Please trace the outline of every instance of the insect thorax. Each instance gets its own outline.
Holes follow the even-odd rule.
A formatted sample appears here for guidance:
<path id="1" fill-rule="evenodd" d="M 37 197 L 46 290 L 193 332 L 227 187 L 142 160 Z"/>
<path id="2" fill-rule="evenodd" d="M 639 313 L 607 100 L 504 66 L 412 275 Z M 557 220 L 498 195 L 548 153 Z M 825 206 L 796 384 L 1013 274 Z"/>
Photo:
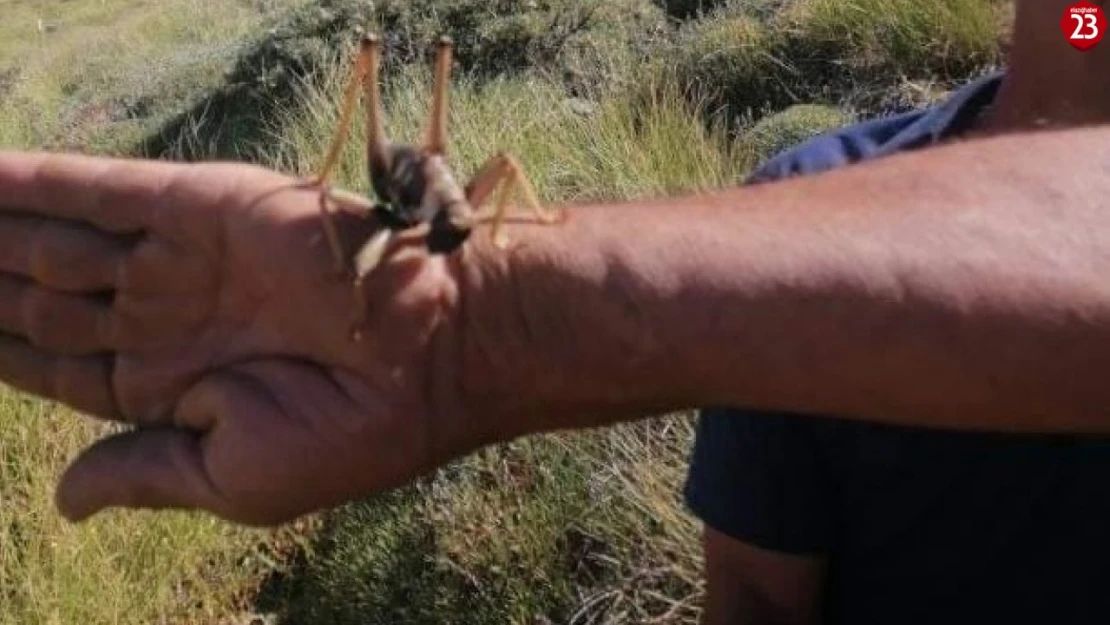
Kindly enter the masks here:
<path id="1" fill-rule="evenodd" d="M 446 161 L 441 155 L 427 153 L 412 146 L 393 146 L 388 155 L 389 163 L 373 163 L 370 169 L 370 177 L 376 194 L 398 220 L 410 225 L 432 221 L 440 212 L 453 216 L 469 216 L 469 207 L 464 192 Z"/>

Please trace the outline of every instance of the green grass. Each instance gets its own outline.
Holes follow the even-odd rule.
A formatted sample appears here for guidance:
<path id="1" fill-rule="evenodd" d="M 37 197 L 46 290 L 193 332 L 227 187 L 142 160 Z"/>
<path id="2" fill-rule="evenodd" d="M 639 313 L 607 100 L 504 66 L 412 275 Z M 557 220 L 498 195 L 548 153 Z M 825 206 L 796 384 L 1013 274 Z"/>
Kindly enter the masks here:
<path id="1" fill-rule="evenodd" d="M 273 541 L 269 532 L 250 532 L 197 515 L 108 514 L 79 527 L 65 523 L 53 508 L 53 487 L 66 463 L 107 429 L 59 407 L 0 388 L 0 625 L 31 625 L 53 623 L 120 624 L 170 622 L 218 622 L 236 613 L 260 578 Z M 117 0 L 0 0 L 0 148 L 48 148 L 108 154 L 119 154 L 180 110 L 183 103 L 202 98 L 206 90 L 222 82 L 225 69 L 234 63 L 240 43 L 272 17 L 269 11 L 251 7 L 248 3 L 207 0 L 162 0 L 158 3 Z"/>
<path id="2" fill-rule="evenodd" d="M 927 2 L 916 0 L 810 0 L 794 5 L 783 14 L 795 36 L 819 46 L 832 46 L 841 51 L 839 59 L 852 62 L 858 66 L 871 66 L 906 74 L 932 73 L 961 75 L 979 64 L 997 61 L 1000 17 L 1011 3 L 994 0 L 934 0 Z"/>
<path id="3" fill-rule="evenodd" d="M 108 431 L 105 427 L 81 420 L 70 411 L 11 392 L 0 393 L 0 624 L 31 625 L 42 623 L 99 623 L 212 622 L 239 611 L 246 593 L 256 586 L 270 549 L 260 541 L 269 540 L 269 533 L 247 531 L 204 517 L 179 513 L 161 515 L 110 513 L 79 526 L 66 523 L 53 509 L 53 487 L 68 458 L 90 441 Z"/>
<path id="4" fill-rule="evenodd" d="M 782 151 L 797 145 L 819 134 L 849 125 L 855 120 L 855 116 L 839 108 L 813 104 L 796 105 L 785 110 L 762 118 L 747 129 L 744 138 L 744 144 L 750 148 L 753 162 L 761 162 L 772 157 Z"/>
<path id="5" fill-rule="evenodd" d="M 751 164 L 733 154 L 735 148 L 723 134 L 708 127 L 676 89 L 647 90 L 649 102 L 637 96 L 613 97 L 584 107 L 566 96 L 557 85 L 539 78 L 519 78 L 479 83 L 464 79 L 454 81 L 451 97 L 451 158 L 463 178 L 476 171 L 485 160 L 501 149 L 511 151 L 521 160 L 542 199 L 567 202 L 663 195 L 735 182 Z M 288 172 L 306 175 L 318 168 L 336 129 L 339 96 L 350 65 L 343 57 L 323 70 L 323 80 L 306 83 L 296 106 L 283 111 L 271 132 L 273 139 L 262 152 L 261 161 Z M 415 67 L 398 75 L 386 92 L 388 131 L 397 142 L 418 141 L 426 119 L 430 96 L 431 76 L 425 67 Z M 336 178 L 351 189 L 368 193 L 364 149 L 358 138 L 364 121 L 361 109 L 354 117 L 352 132 Z"/>
<path id="6" fill-rule="evenodd" d="M 235 60 L 241 44 L 267 27 L 280 8 L 303 4 L 304 0 L 257 3 L 204 0 L 129 1 L 123 0 L 46 1 L 0 0 L 0 105 L 5 113 L 0 117 L 0 146 L 18 146 L 113 154 L 130 147 L 188 104 L 203 97 L 208 89 L 220 83 Z"/>
<path id="7" fill-rule="evenodd" d="M 689 418 L 675 416 L 645 425 L 619 427 L 609 431 L 537 437 L 485 450 L 409 488 L 343 507 L 332 514 L 303 560 L 267 586 L 258 609 L 278 612 L 287 623 L 359 623 L 528 624 L 537 622 L 578 623 L 692 623 L 698 617 L 702 592 L 698 527 L 678 501 L 692 429 Z"/>
<path id="8" fill-rule="evenodd" d="M 430 38 L 446 31 L 459 43 L 459 65 L 452 93 L 451 158 L 464 178 L 498 149 L 517 154 L 546 203 L 666 196 L 739 183 L 758 161 L 809 137 L 867 115 L 918 106 L 999 61 L 1009 5 L 998 0 L 618 0 L 481 1 L 477 0 L 251 0 L 0 0 L 0 147 L 52 148 L 185 159 L 239 157 L 303 175 L 316 171 L 332 135 L 354 27 L 368 21 L 386 33 L 388 130 L 401 142 L 418 139 L 428 107 Z M 314 517 L 307 537 L 303 525 L 278 533 L 247 531 L 199 515 L 113 512 L 80 527 L 65 524 L 52 508 L 52 488 L 67 460 L 106 430 L 63 409 L 10 392 L 0 394 L 0 623 L 235 623 L 246 612 L 272 613 L 279 623 L 696 623 L 703 591 L 698 526 L 679 500 L 692 436 L 690 414 L 600 431 L 542 436 L 484 450 L 408 487 Z M 358 115 L 337 178 L 352 190 L 368 191 Z"/>
<path id="9" fill-rule="evenodd" d="M 676 59 L 670 66 L 677 81 L 704 96 L 711 109 L 723 109 L 733 122 L 776 112 L 794 105 L 818 103 L 846 108 L 870 116 L 916 108 L 930 103 L 925 93 L 953 88 L 969 77 L 999 65 L 1004 43 L 1008 40 L 1012 6 L 1008 0 L 746 0 L 728 0 L 702 19 L 689 20 L 680 28 L 672 55 Z"/>

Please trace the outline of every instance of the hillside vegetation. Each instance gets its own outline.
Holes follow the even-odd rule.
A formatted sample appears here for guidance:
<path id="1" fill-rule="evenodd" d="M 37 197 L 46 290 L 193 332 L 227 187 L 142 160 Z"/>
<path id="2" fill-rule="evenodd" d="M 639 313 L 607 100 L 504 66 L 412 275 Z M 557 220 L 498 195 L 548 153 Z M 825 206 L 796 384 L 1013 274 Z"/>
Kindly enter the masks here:
<path id="1" fill-rule="evenodd" d="M 53 487 L 66 462 L 108 428 L 74 417 L 70 410 L 4 391 L 0 395 L 0 625 L 89 624 L 214 623 L 234 619 L 272 563 L 276 537 L 267 532 L 250 532 L 193 515 L 110 514 L 79 527 L 66 524 L 53 509 Z M 59 149 L 111 154 L 128 153 L 136 143 L 182 112 L 183 103 L 203 102 L 222 82 L 244 47 L 269 23 L 279 22 L 301 2 L 246 3 L 209 0 L 0 0 L 0 148 Z"/>
<path id="2" fill-rule="evenodd" d="M 332 135 L 357 27 L 368 25 L 386 38 L 386 101 L 390 132 L 400 140 L 416 139 L 428 108 L 432 41 L 445 32 L 459 45 L 451 112 L 452 158 L 464 176 L 499 148 L 517 153 L 547 203 L 659 196 L 739 183 L 755 163 L 792 144 L 860 118 L 926 105 L 967 79 L 999 66 L 1011 11 L 1002 0 L 408 0 L 242 1 L 0 0 L 0 147 L 52 148 L 179 159 L 227 158 L 254 161 L 300 175 L 315 171 Z M 102 430 L 75 419 L 65 410 L 9 392 L 0 405 L 0 623 L 243 622 L 256 613 L 278 623 L 695 623 L 702 595 L 699 527 L 680 499 L 693 429 L 689 413 L 600 431 L 537 437 L 484 450 L 410 486 L 343 507 L 279 532 L 249 532 L 197 515 L 113 513 L 79 528 L 61 523 L 50 505 L 51 488 L 64 462 Z M 338 174 L 341 185 L 366 191 L 364 157 L 356 139 L 349 144 Z"/>

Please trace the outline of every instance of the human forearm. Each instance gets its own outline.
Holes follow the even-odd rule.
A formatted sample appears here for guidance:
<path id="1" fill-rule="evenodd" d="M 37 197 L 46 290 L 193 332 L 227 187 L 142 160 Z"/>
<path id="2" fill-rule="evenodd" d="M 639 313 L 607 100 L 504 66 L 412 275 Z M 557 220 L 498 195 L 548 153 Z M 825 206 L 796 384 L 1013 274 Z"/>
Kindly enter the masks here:
<path id="1" fill-rule="evenodd" d="M 931 150 L 809 179 L 694 198 L 577 209 L 564 226 L 513 226 L 518 248 L 505 254 L 491 248 L 484 231 L 446 260 L 409 244 L 364 283 L 365 311 L 344 279 L 336 278 L 320 226 L 318 190 L 255 167 L 121 161 L 64 155 L 0 154 L 0 381 L 98 416 L 144 426 L 91 447 L 66 471 L 57 497 L 67 517 L 78 520 L 109 506 L 205 508 L 233 520 L 268 524 L 401 484 L 485 442 L 544 430 L 611 423 L 689 406 L 731 404 L 910 423 L 999 429 L 1107 431 L 1110 392 L 1101 381 L 1110 359 L 1110 215 L 1102 206 L 1110 187 L 1110 128 Z M 364 239 L 369 222 L 351 215 L 341 230 L 353 243 Z M 363 343 L 346 340 L 352 312 L 367 313 Z"/>
<path id="2" fill-rule="evenodd" d="M 511 434 L 580 425 L 595 425 L 693 405 L 729 404 L 932 426 L 1012 430 L 1110 431 L 1110 387 L 1102 379 L 1110 364 L 1110 214 L 1103 201 L 1110 186 L 1110 163 L 1110 131 L 1102 129 L 992 140 L 919 152 L 822 176 L 695 197 L 573 209 L 571 221 L 559 228 L 517 226 L 514 231 L 521 248 L 503 256 L 478 249 L 462 272 L 467 360 L 483 367 L 467 370 L 465 385 L 473 395 L 502 402 L 495 414 L 512 415 Z M 493 342 L 504 335 L 521 337 L 516 342 Z"/>

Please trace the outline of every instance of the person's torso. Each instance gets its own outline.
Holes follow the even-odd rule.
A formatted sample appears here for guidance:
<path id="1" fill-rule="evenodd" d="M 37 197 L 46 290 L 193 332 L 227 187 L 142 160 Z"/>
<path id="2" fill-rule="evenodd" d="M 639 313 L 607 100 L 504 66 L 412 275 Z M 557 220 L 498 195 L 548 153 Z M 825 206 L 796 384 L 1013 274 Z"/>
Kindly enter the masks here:
<path id="1" fill-rule="evenodd" d="M 899 428 L 835 421 L 816 424 L 816 436 L 832 490 L 832 532 L 826 610 L 829 624 L 1110 623 L 1110 574 L 1104 573 L 1110 565 L 1110 440 L 1058 437 L 1010 436 Z"/>

